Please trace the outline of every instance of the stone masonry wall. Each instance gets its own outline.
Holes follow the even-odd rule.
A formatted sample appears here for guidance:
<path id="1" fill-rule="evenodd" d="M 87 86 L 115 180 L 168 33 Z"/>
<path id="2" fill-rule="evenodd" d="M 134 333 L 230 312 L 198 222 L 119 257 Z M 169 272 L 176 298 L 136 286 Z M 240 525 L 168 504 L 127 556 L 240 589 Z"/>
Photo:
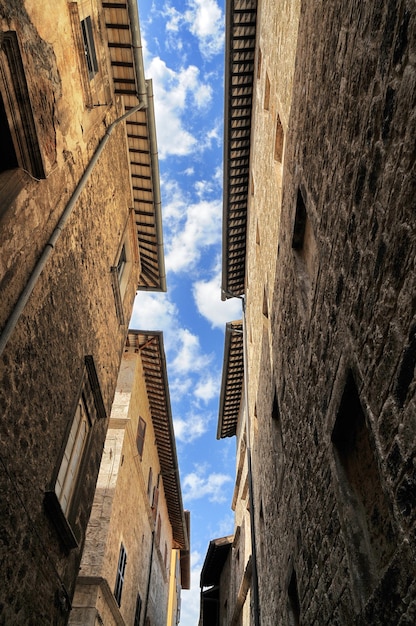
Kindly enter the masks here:
<path id="1" fill-rule="evenodd" d="M 2 582 L 0 590 L 0 624 L 65 624 L 69 613 L 59 602 L 63 585 L 72 597 L 83 540 L 82 531 L 78 548 L 68 552 L 64 549 L 54 525 L 45 513 L 43 503 L 45 490 L 50 489 L 68 424 L 72 421 L 85 373 L 84 357 L 92 354 L 107 415 L 110 411 L 126 332 L 117 319 L 110 269 L 115 263 L 131 204 L 124 128 L 119 127 L 112 135 L 71 216 L 41 276 L 5 351 L 0 368 L 0 440 L 1 446 L 0 565 Z M 30 95 L 38 89 L 46 104 L 33 100 L 35 122 L 41 124 L 42 110 L 53 118 L 39 135 L 39 142 L 45 158 L 47 178 L 40 181 L 30 179 L 0 219 L 0 283 L 1 287 L 0 326 L 4 325 L 31 271 L 106 128 L 121 112 L 121 103 L 116 100 L 104 107 L 87 110 L 84 106 L 77 63 L 67 2 L 53 0 L 42 3 L 42 11 L 32 2 L 0 2 L 1 27 L 17 31 Z M 107 426 L 107 419 L 97 419 L 94 428 L 79 519 L 83 530 L 88 519 Z M 130 315 L 137 279 L 135 267 L 124 300 L 126 319 Z M 59 15 L 59 38 L 55 23 L 51 32 L 51 18 Z M 97 48 L 103 43 L 97 38 Z"/>
<path id="2" fill-rule="evenodd" d="M 416 10 L 413 2 L 385 0 L 372 3 L 351 1 L 305 2 L 301 6 L 291 109 L 283 157 L 281 213 L 276 214 L 275 196 L 266 192 L 274 183 L 266 173 L 262 180 L 257 170 L 253 207 L 259 187 L 280 226 L 276 239 L 257 252 L 253 216 L 250 221 L 248 288 L 262 294 L 265 278 L 256 268 L 255 254 L 276 260 L 276 272 L 265 321 L 259 298 L 248 307 L 252 335 L 262 328 L 261 341 L 250 349 L 250 366 L 253 376 L 250 413 L 258 418 L 254 455 L 257 528 L 264 529 L 258 539 L 267 555 L 259 564 L 261 624 L 306 623 L 312 625 L 414 624 L 416 617 L 415 559 L 416 427 L 415 379 L 416 343 L 415 260 L 416 256 L 415 167 L 416 82 Z M 264 135 L 253 135 L 253 169 L 263 149 Z M 262 21 L 262 37 L 272 43 L 277 33 Z M 301 234 L 301 242 L 293 247 L 294 226 Z M 269 120 L 268 135 L 272 134 L 276 120 Z M 271 76 L 271 96 L 277 87 Z M 255 115 L 263 103 L 257 101 Z"/>

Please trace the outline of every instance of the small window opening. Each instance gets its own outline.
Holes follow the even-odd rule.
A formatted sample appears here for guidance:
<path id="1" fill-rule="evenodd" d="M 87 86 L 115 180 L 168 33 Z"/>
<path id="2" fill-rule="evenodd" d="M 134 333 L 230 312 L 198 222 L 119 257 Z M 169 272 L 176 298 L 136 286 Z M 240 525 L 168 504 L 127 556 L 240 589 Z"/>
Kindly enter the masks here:
<path id="1" fill-rule="evenodd" d="M 290 581 L 288 589 L 288 606 L 289 620 L 290 626 L 300 626 L 300 605 L 298 592 L 297 579 L 295 570 L 293 570 Z"/>
<path id="2" fill-rule="evenodd" d="M 142 605 L 142 600 L 140 594 L 138 593 L 137 595 L 135 613 L 134 622 L 134 626 L 138 626 L 140 625 L 140 621 Z"/>
<path id="3" fill-rule="evenodd" d="M 264 108 L 265 110 L 269 110 L 270 104 L 270 81 L 267 73 L 266 71 L 265 87 L 264 104 Z"/>
<path id="4" fill-rule="evenodd" d="M 118 261 L 117 266 L 117 272 L 119 280 L 119 282 L 121 282 L 122 276 L 127 262 L 126 249 L 125 244 L 123 244 Z"/>
<path id="5" fill-rule="evenodd" d="M 275 148 L 274 159 L 280 163 L 282 162 L 283 155 L 284 137 L 284 133 L 282 124 L 279 115 L 277 115 L 276 127 L 275 136 Z"/>
<path id="6" fill-rule="evenodd" d="M 148 479 L 148 483 L 147 490 L 148 498 L 150 499 L 152 492 L 153 480 L 153 476 L 152 467 L 150 467 L 149 470 Z"/>
<path id="7" fill-rule="evenodd" d="M 145 438 L 146 426 L 146 422 L 142 419 L 144 418 L 139 417 L 139 421 L 137 434 L 136 445 L 137 443 L 137 448 L 140 458 L 142 458 L 143 454 L 144 442 Z"/>
<path id="8" fill-rule="evenodd" d="M 260 79 L 261 75 L 262 59 L 262 53 L 261 48 L 258 48 L 257 68 L 257 79 Z"/>
<path id="9" fill-rule="evenodd" d="M 264 288 L 263 299 L 263 308 L 262 313 L 263 311 L 263 315 L 267 320 L 269 316 L 268 303 L 266 288 Z"/>
<path id="10" fill-rule="evenodd" d="M 87 64 L 88 69 L 88 73 L 90 80 L 93 78 L 98 71 L 98 64 L 96 54 L 95 46 L 93 36 L 92 24 L 91 17 L 87 16 L 84 20 L 81 21 L 81 26 L 84 46 L 85 56 Z"/>
<path id="11" fill-rule="evenodd" d="M 343 529 L 347 536 L 346 543 L 350 552 L 350 565 L 354 588 L 359 601 L 363 604 L 369 596 L 374 586 L 375 581 L 394 553 L 394 540 L 389 503 L 381 484 L 378 467 L 368 427 L 353 374 L 349 371 L 332 435 L 341 500 L 340 505 L 344 512 L 345 523 Z"/>
<path id="12" fill-rule="evenodd" d="M 306 229 L 307 215 L 305 203 L 301 192 L 299 188 L 297 196 L 295 219 L 293 235 L 292 242 L 292 249 L 299 251 L 303 249 L 304 243 L 305 233 Z"/>
<path id="13" fill-rule="evenodd" d="M 114 592 L 114 596 L 119 607 L 121 605 L 121 601 L 122 593 L 124 582 L 125 571 L 127 559 L 126 551 L 123 543 L 121 543 L 118 563 L 117 570 L 116 580 Z"/>

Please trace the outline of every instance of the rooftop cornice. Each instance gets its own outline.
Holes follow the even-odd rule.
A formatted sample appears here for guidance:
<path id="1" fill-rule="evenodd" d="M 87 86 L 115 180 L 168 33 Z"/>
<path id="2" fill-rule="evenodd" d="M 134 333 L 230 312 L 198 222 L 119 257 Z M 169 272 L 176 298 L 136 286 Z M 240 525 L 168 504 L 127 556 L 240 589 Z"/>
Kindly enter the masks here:
<path id="1" fill-rule="evenodd" d="M 225 91 L 224 112 L 224 157 L 223 210 L 222 277 L 222 296 L 224 300 L 230 295 L 239 296 L 244 294 L 245 282 L 245 270 L 247 213 L 250 176 L 249 172 L 251 127 L 255 66 L 257 0 L 227 0 L 226 13 Z"/>
<path id="2" fill-rule="evenodd" d="M 158 453 L 164 490 L 166 498 L 169 517 L 172 526 L 175 548 L 185 550 L 189 549 L 189 541 L 185 516 L 183 506 L 178 463 L 172 417 L 165 356 L 162 331 L 149 331 L 129 330 L 125 349 L 140 353 L 141 358 Z"/>

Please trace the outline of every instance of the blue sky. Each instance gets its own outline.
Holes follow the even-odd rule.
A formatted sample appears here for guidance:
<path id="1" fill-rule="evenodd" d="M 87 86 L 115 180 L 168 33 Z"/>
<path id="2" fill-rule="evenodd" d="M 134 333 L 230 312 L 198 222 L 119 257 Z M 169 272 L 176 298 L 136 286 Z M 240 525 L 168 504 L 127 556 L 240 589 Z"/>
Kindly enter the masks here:
<path id="1" fill-rule="evenodd" d="M 235 439 L 216 441 L 219 396 L 222 368 L 225 322 L 241 318 L 241 303 L 237 300 L 222 303 L 220 293 L 221 267 L 222 189 L 224 26 L 224 0 L 191 0 L 158 2 L 139 0 L 139 8 L 146 77 L 153 80 L 161 182 L 165 256 L 168 288 L 167 294 L 138 293 L 130 327 L 146 330 L 163 330 L 172 409 L 180 468 L 184 506 L 191 511 L 192 590 L 182 592 L 181 626 L 197 626 L 199 614 L 199 576 L 209 541 L 233 532 L 232 498 L 235 470 Z"/>

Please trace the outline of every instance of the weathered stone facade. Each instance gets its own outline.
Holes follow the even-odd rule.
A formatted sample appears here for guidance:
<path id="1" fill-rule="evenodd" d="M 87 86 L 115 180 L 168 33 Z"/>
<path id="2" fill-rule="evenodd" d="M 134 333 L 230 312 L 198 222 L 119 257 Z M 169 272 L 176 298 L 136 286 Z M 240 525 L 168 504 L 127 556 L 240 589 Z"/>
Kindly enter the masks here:
<path id="1" fill-rule="evenodd" d="M 114 68 L 110 63 L 109 35 L 101 2 L 10 0 L 0 2 L 0 80 L 2 137 L 10 137 L 5 159 L 2 155 L 0 178 L 0 327 L 1 331 L 0 400 L 1 479 L 0 540 L 0 624 L 63 624 L 67 621 L 98 472 L 122 353 L 136 289 L 144 285 L 131 173 L 133 169 L 127 143 L 126 122 L 109 127 L 124 111 L 130 97 L 138 104 L 136 87 L 129 96 L 114 81 Z M 69 449 L 72 424 L 80 411 L 82 427 L 86 432 L 82 454 L 75 450 L 71 463 L 78 463 L 67 515 L 61 510 L 57 494 L 59 475 Z M 106 131 L 108 140 L 65 224 L 55 229 Z M 50 254 L 27 301 L 18 312 L 16 307 L 42 254 Z M 145 134 L 149 130 L 151 108 L 138 112 Z M 86 59 L 84 32 L 91 26 L 89 55 L 94 47 L 95 59 Z M 123 35 L 130 37 L 129 19 Z M 152 181 L 155 195 L 160 181 Z M 13 329 L 3 343 L 8 328 Z M 132 71 L 141 71 L 132 63 Z"/>
<path id="2" fill-rule="evenodd" d="M 247 239 L 242 273 L 246 304 L 249 414 L 252 435 L 254 502 L 259 588 L 259 619 L 261 624 L 412 624 L 416 619 L 415 557 L 416 429 L 415 377 L 416 351 L 415 261 L 416 257 L 415 166 L 416 82 L 416 12 L 413 2 L 302 2 L 298 14 L 294 3 L 262 1 L 257 8 L 256 63 L 253 67 L 252 125 L 247 190 Z M 230 296 L 232 244 L 224 250 L 224 292 Z M 279 30 L 291 21 L 290 35 L 285 38 Z M 231 212 L 223 228 L 233 225 Z"/>
<path id="3" fill-rule="evenodd" d="M 176 626 L 181 588 L 188 586 L 189 570 L 185 565 L 189 549 L 185 516 L 183 511 L 179 476 L 174 488 L 165 490 L 164 473 L 178 476 L 174 438 L 167 440 L 161 435 L 162 430 L 173 430 L 164 360 L 163 338 L 161 333 L 144 333 L 130 330 L 122 360 L 104 448 L 93 506 L 86 537 L 69 624 L 73 626 L 93 626 L 100 620 L 108 626 L 151 623 L 155 626 Z M 154 405 L 156 388 L 152 380 L 152 375 L 162 381 L 157 411 Z M 121 545 L 126 557 L 121 580 L 119 570 Z M 183 513 L 174 518 L 171 511 L 177 509 Z M 182 554 L 182 567 L 176 568 Z"/>

